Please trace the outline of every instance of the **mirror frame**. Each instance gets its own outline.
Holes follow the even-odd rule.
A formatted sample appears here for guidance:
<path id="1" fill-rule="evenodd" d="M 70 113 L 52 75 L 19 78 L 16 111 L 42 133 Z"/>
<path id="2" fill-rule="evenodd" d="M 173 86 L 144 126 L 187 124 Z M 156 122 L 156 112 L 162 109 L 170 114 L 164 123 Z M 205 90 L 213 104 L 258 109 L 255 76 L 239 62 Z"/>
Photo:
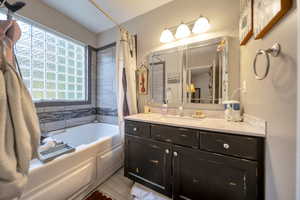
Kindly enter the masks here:
<path id="1" fill-rule="evenodd" d="M 191 45 L 199 43 L 201 46 L 201 44 L 206 46 L 208 45 L 217 43 L 222 41 L 223 39 L 225 42 L 224 55 L 222 60 L 223 64 L 223 66 L 225 66 L 226 71 L 224 71 L 226 78 L 225 76 L 226 79 L 221 81 L 225 84 L 225 87 L 227 91 L 227 96 L 225 97 L 221 97 L 224 99 L 228 99 L 229 95 L 229 82 L 228 78 L 229 60 L 228 58 L 229 54 L 229 43 L 228 45 L 229 40 L 227 36 L 222 36 L 224 37 L 219 37 L 211 38 L 206 40 L 198 41 L 191 43 L 170 48 L 161 49 L 156 51 L 152 51 L 148 56 L 148 61 L 151 60 L 150 59 L 153 55 L 165 52 L 172 51 L 177 48 L 177 51 L 183 50 L 188 51 L 188 46 Z M 203 104 L 187 103 L 183 97 L 184 94 L 186 94 L 186 88 L 182 85 L 187 82 L 187 77 L 185 73 L 184 75 L 184 70 L 183 68 L 187 68 L 186 63 L 182 63 L 182 71 L 181 70 L 182 78 L 181 82 L 182 86 L 182 91 L 181 103 L 179 104 L 168 104 L 169 109 L 170 108 L 179 108 L 177 107 L 182 106 L 186 109 L 193 109 L 214 110 L 224 110 L 224 105 L 222 104 Z M 149 76 L 152 77 L 148 80 L 150 81 L 149 88 L 150 94 L 148 97 L 148 105 L 154 107 L 160 107 L 164 104 L 153 102 L 152 95 L 152 80 L 150 80 L 153 77 Z M 157 62 L 148 62 L 148 63 L 149 67 L 152 64 L 161 63 L 163 62 L 159 61 Z"/>

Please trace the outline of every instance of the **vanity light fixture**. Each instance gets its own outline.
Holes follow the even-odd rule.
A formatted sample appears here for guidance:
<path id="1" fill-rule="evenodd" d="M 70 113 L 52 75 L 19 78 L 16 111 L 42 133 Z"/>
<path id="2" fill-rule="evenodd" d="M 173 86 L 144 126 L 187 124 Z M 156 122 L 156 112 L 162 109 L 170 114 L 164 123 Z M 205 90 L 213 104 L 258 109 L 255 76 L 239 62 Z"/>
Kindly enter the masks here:
<path id="1" fill-rule="evenodd" d="M 172 32 L 168 29 L 165 29 L 162 33 L 160 38 L 160 42 L 164 43 L 168 43 L 173 41 L 175 39 Z"/>
<path id="2" fill-rule="evenodd" d="M 191 32 L 189 28 L 186 24 L 182 23 L 178 26 L 178 27 L 176 31 L 175 37 L 178 39 L 180 39 L 190 36 Z"/>
<path id="3" fill-rule="evenodd" d="M 193 28 L 192 31 L 195 35 L 196 34 L 205 32 L 209 30 L 211 26 L 207 18 L 206 18 L 202 16 L 200 16 L 195 23 Z"/>
<path id="4" fill-rule="evenodd" d="M 178 40 L 189 37 L 193 32 L 194 35 L 198 34 L 203 33 L 207 31 L 211 28 L 211 24 L 209 22 L 208 18 L 201 16 L 198 19 L 187 23 L 183 23 L 183 22 L 177 27 L 167 28 L 161 33 L 160 42 L 164 43 L 168 43 L 173 41 L 176 39 Z M 175 28 L 176 29 L 175 38 L 173 34 L 175 32 Z M 190 28 L 193 27 L 191 32 Z"/>

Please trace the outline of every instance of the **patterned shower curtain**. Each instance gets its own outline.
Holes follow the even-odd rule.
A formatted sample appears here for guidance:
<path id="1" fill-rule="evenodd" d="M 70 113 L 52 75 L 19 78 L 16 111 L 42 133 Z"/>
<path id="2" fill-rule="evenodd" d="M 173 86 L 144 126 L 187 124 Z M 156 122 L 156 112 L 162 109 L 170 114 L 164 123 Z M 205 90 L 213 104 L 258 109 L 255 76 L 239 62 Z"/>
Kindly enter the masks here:
<path id="1" fill-rule="evenodd" d="M 124 117 L 130 115 L 138 113 L 137 104 L 137 100 L 136 77 L 136 46 L 135 37 L 128 32 L 128 31 L 124 29 L 120 29 L 119 37 L 117 41 L 117 45 L 116 68 L 117 93 L 118 109 L 118 118 L 120 130 L 122 137 L 124 137 Z"/>

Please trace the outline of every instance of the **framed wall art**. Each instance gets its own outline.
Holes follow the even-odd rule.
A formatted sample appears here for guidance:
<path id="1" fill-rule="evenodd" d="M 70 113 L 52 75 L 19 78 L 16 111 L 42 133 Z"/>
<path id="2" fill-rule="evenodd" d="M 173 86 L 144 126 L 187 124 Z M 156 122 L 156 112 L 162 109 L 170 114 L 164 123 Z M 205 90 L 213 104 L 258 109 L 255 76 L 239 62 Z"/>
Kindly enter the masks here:
<path id="1" fill-rule="evenodd" d="M 254 33 L 255 39 L 260 39 L 264 37 L 273 27 L 276 23 L 278 23 L 283 16 L 292 8 L 292 1 L 294 0 L 254 0 L 254 5 L 253 10 L 254 14 Z"/>
<path id="2" fill-rule="evenodd" d="M 147 95 L 148 93 L 148 68 L 146 66 L 142 65 L 137 71 L 138 90 L 138 93 L 141 95 Z"/>
<path id="3" fill-rule="evenodd" d="M 242 0 L 240 1 L 241 9 L 239 26 L 240 38 L 240 45 L 245 45 L 251 37 L 253 34 L 253 0 Z"/>

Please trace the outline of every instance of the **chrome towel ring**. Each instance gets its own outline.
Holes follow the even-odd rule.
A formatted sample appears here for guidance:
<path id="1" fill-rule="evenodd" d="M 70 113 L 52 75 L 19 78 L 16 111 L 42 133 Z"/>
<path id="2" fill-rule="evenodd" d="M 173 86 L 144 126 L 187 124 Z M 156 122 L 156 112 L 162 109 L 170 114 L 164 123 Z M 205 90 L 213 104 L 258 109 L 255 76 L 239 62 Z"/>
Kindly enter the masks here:
<path id="1" fill-rule="evenodd" d="M 281 48 L 280 44 L 278 43 L 277 43 L 273 45 L 273 47 L 266 50 L 261 50 L 263 49 L 258 50 L 254 59 L 253 65 L 253 69 L 255 76 L 256 79 L 258 80 L 262 80 L 266 78 L 269 72 L 270 64 L 270 58 L 269 54 L 270 55 L 274 57 L 277 57 L 279 55 Z M 266 66 L 266 70 L 263 76 L 259 76 L 257 72 L 257 64 L 256 66 L 257 59 L 260 55 L 264 55 L 267 61 Z"/>

